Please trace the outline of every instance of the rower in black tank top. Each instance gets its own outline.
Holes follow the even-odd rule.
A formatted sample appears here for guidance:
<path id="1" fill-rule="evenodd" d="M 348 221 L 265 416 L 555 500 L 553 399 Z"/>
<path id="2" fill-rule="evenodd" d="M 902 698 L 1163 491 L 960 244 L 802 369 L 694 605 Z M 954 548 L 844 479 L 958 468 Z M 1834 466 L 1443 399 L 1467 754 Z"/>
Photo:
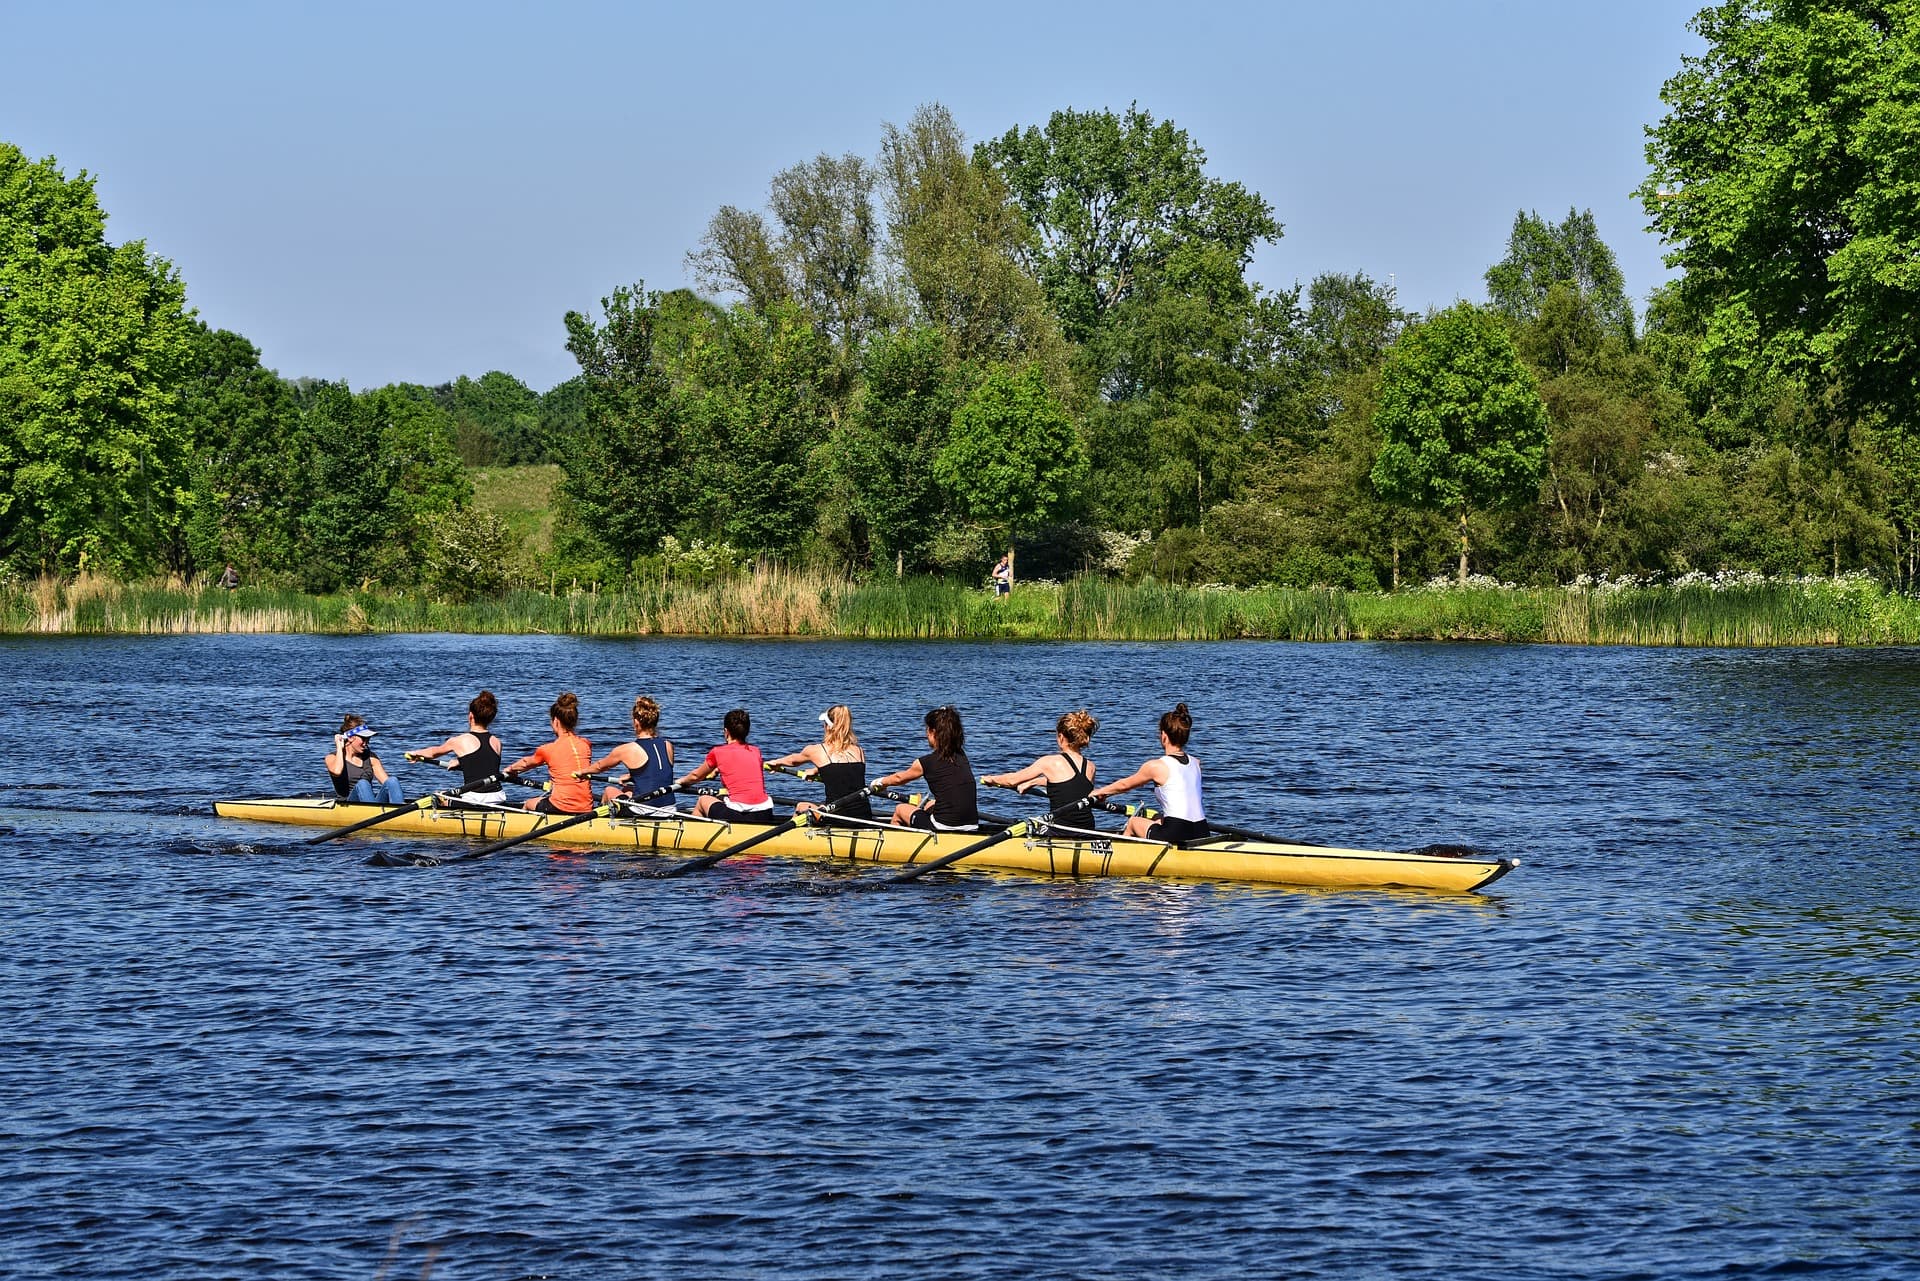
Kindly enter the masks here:
<path id="1" fill-rule="evenodd" d="M 817 780 L 823 785 L 826 803 L 830 805 L 842 798 L 861 791 L 865 785 L 865 761 L 831 761 L 815 768 Z M 868 799 L 862 798 L 834 809 L 834 814 L 826 817 L 841 816 L 869 819 L 874 817 Z"/>
<path id="2" fill-rule="evenodd" d="M 930 753 L 918 759 L 929 790 L 936 803 L 930 813 L 922 810 L 933 823 L 944 829 L 974 829 L 978 823 L 976 778 L 964 752 L 951 759 L 943 758 L 937 753 Z"/>
<path id="3" fill-rule="evenodd" d="M 463 792 L 493 792 L 501 789 L 501 754 L 490 733 L 483 732 L 475 735 L 478 745 L 474 752 L 457 758 L 463 781 Z"/>
<path id="4" fill-rule="evenodd" d="M 1085 800 L 1092 792 L 1094 785 L 1089 764 L 1084 756 L 1076 756 L 1070 752 L 1060 752 L 1060 757 L 1074 767 L 1074 773 L 1069 779 L 1059 782 L 1047 781 L 1046 788 L 1049 810 L 1055 813 Z M 1089 808 L 1063 817 L 1070 826 L 1097 829 L 1097 825 Z"/>

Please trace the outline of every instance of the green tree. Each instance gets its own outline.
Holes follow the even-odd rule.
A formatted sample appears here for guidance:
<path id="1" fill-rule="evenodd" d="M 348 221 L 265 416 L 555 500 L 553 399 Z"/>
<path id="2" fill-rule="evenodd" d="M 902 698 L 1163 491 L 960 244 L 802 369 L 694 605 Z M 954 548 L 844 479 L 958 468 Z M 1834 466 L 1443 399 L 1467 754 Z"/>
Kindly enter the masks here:
<path id="1" fill-rule="evenodd" d="M 452 416 L 456 444 L 463 462 L 471 466 L 514 465 L 545 461 L 549 453 L 541 433 L 541 398 L 517 378 L 500 371 L 490 371 L 477 380 L 461 375 L 454 382 L 435 389 L 435 399 Z"/>
<path id="2" fill-rule="evenodd" d="M 956 383 L 948 365 L 946 336 L 939 330 L 925 325 L 871 337 L 863 354 L 860 385 L 841 444 L 831 457 L 841 464 L 865 538 L 871 562 L 921 568 L 928 564 L 933 542 L 946 516 L 946 496 L 934 473 L 934 463 L 947 440 L 957 402 Z"/>
<path id="3" fill-rule="evenodd" d="M 905 128 L 884 127 L 880 168 L 885 180 L 888 234 L 919 315 L 946 337 L 952 361 L 1002 362 L 1030 358 L 1056 362 L 1064 355 L 1059 330 L 1040 284 L 1021 264 L 1030 247 L 1030 232 L 1001 175 L 990 164 L 971 158 L 965 137 L 945 107 L 931 103 L 918 109 Z"/>
<path id="4" fill-rule="evenodd" d="M 180 406 L 181 383 L 192 359 L 194 333 L 179 275 L 138 241 L 110 246 L 91 178 L 83 172 L 69 181 L 51 158 L 32 163 L 12 144 L 0 143 L 0 562 L 19 572 L 67 572 L 85 565 L 120 573 L 142 573 L 159 565 L 176 546 L 187 484 L 188 437 Z"/>
<path id="5" fill-rule="evenodd" d="M 292 569 L 299 561 L 301 508 L 287 497 L 301 492 L 307 448 L 301 416 L 289 386 L 260 364 L 258 350 L 242 336 L 198 325 L 183 394 L 183 412 L 192 446 L 191 484 L 184 552 L 175 568 L 211 572 L 231 560 L 250 583 Z"/>
<path id="6" fill-rule="evenodd" d="M 1065 515 L 1085 478 L 1087 464 L 1072 419 L 1048 389 L 1043 373 L 1032 365 L 1016 370 L 1003 367 L 992 369 L 955 412 L 950 436 L 933 461 L 934 476 L 952 497 L 954 507 L 964 517 L 988 529 L 1017 535 Z"/>
<path id="7" fill-rule="evenodd" d="M 1920 287 L 1920 98 L 1920 0 L 1728 0 L 1697 15 L 1691 27 L 1708 45 L 1662 88 L 1667 113 L 1648 135 L 1649 176 L 1639 191 L 1655 229 L 1670 247 L 1668 263 L 1685 271 L 1680 289 L 1706 321 L 1705 359 L 1737 380 L 1753 368 L 1835 391 L 1853 406 L 1883 408 L 1908 430 L 1920 382 L 1920 328 L 1912 323 Z"/>
<path id="8" fill-rule="evenodd" d="M 1260 243 L 1278 239 L 1281 230 L 1265 200 L 1238 184 L 1207 178 L 1204 151 L 1170 121 L 1157 123 L 1136 105 L 1125 113 L 1058 111 L 1044 128 L 1012 129 L 980 150 L 997 167 L 1039 238 L 1031 252 L 1034 271 L 1048 292 L 1068 338 L 1084 344 L 1100 330 L 1108 313 L 1131 297 L 1182 247 L 1215 246 L 1243 271 Z"/>
<path id="9" fill-rule="evenodd" d="M 579 312 L 566 313 L 567 347 L 579 365 L 586 402 L 582 425 L 568 438 L 561 452 L 563 509 L 570 532 L 626 569 L 635 558 L 650 554 L 691 508 L 694 496 L 686 474 L 679 406 L 666 373 L 655 363 L 654 342 L 659 300 L 638 283 L 604 298 L 599 324 Z"/>
<path id="10" fill-rule="evenodd" d="M 1532 211 L 1517 213 L 1509 238 L 1506 257 L 1486 271 L 1486 282 L 1494 310 L 1523 326 L 1538 319 L 1556 287 L 1568 292 L 1590 313 L 1592 325 L 1601 333 L 1631 346 L 1634 335 L 1634 315 L 1616 258 L 1599 234 L 1591 211 L 1570 211 L 1560 224 L 1549 224 Z"/>
<path id="11" fill-rule="evenodd" d="M 1419 509 L 1441 511 L 1456 519 L 1459 543 L 1458 578 L 1465 581 L 1469 560 L 1469 517 L 1473 511 L 1514 506 L 1535 497 L 1549 438 L 1548 418 L 1533 377 L 1519 357 L 1502 323 L 1486 310 L 1462 302 L 1404 333 L 1385 363 L 1374 421 L 1383 441 L 1370 478 L 1383 497 Z"/>

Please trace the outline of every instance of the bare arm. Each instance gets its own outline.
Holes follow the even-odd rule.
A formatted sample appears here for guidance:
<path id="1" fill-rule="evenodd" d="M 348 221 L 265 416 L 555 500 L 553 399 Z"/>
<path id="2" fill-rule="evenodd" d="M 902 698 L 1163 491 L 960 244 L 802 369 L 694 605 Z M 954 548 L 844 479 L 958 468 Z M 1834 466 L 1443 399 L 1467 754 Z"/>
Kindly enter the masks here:
<path id="1" fill-rule="evenodd" d="M 1060 758 L 1057 753 L 1037 759 L 1024 769 L 1015 772 L 984 776 L 979 781 L 990 786 L 1012 787 L 1024 792 L 1031 785 L 1041 782 L 1060 782 L 1066 780 L 1054 778 L 1049 766 Z"/>
<path id="2" fill-rule="evenodd" d="M 1098 802 L 1118 793 L 1132 790 L 1148 783 L 1164 784 L 1166 780 L 1166 767 L 1161 759 L 1157 758 L 1146 762 L 1133 774 L 1094 790 L 1090 798 Z"/>
<path id="3" fill-rule="evenodd" d="M 898 784 L 915 780 L 924 776 L 920 761 L 917 757 L 908 767 L 885 776 L 875 783 L 875 787 L 890 787 Z"/>

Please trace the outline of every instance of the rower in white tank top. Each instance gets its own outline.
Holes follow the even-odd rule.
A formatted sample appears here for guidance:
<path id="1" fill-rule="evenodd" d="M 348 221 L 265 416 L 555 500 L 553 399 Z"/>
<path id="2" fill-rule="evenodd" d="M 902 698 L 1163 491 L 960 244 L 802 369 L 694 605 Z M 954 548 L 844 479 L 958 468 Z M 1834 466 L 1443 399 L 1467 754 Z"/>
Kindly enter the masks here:
<path id="1" fill-rule="evenodd" d="M 1131 775 L 1093 790 L 1091 797 L 1095 802 L 1152 782 L 1162 813 L 1156 818 L 1136 814 L 1128 820 L 1124 835 L 1181 844 L 1203 840 L 1211 834 L 1206 822 L 1202 798 L 1200 762 L 1184 753 L 1193 722 L 1186 704 L 1181 703 L 1160 718 L 1159 733 L 1162 756 L 1145 762 Z"/>
<path id="2" fill-rule="evenodd" d="M 1163 756 L 1167 769 L 1166 780 L 1154 786 L 1155 796 L 1164 815 L 1190 823 L 1202 823 L 1205 819 L 1202 791 L 1200 762 L 1182 753 L 1169 752 Z"/>

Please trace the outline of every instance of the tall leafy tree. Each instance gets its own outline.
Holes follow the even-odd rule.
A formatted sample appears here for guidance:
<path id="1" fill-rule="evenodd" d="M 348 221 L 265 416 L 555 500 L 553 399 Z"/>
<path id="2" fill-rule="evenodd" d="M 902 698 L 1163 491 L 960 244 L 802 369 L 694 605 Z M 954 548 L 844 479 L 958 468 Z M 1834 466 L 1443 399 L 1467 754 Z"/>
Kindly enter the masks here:
<path id="1" fill-rule="evenodd" d="M 1616 258 L 1600 236 L 1591 211 L 1571 211 L 1559 224 L 1549 224 L 1535 212 L 1523 211 L 1517 214 L 1509 237 L 1506 256 L 1485 273 L 1493 309 L 1523 326 L 1537 320 L 1558 288 L 1562 300 L 1572 299 L 1590 314 L 1593 326 L 1601 333 L 1630 345 L 1634 335 L 1634 315 Z"/>
<path id="2" fill-rule="evenodd" d="M 172 267 L 135 240 L 115 247 L 105 240 L 105 217 L 88 174 L 66 179 L 52 158 L 31 162 L 12 144 L 0 143 L 0 561 L 22 572 L 64 572 L 85 565 L 120 572 L 144 572 L 160 563 L 175 540 L 186 483 L 187 434 L 180 407 L 180 386 L 191 360 L 194 329 L 185 305 L 184 287 Z"/>
<path id="3" fill-rule="evenodd" d="M 1667 114 L 1648 133 L 1649 176 L 1639 191 L 1656 230 L 1670 247 L 1668 262 L 1686 272 L 1680 287 L 1707 322 L 1703 356 L 1736 378 L 1754 368 L 1808 382 L 1820 400 L 1828 389 L 1856 406 L 1882 408 L 1909 431 L 1920 388 L 1920 186 L 1920 0 L 1727 0 L 1696 15 L 1691 27 L 1706 43 L 1662 89 Z"/>
<path id="4" fill-rule="evenodd" d="M 228 561 L 235 563 L 248 582 L 291 569 L 299 561 L 301 506 L 288 501 L 288 496 L 303 492 L 303 470 L 309 453 L 300 414 L 290 387 L 260 363 L 258 350 L 241 335 L 200 325 L 197 330 L 183 396 L 183 410 L 191 441 L 191 491 L 183 552 L 174 567 L 184 571 L 215 570 Z"/>
<path id="5" fill-rule="evenodd" d="M 1058 111 L 1044 128 L 1015 129 L 981 146 L 982 153 L 998 168 L 1039 239 L 1031 251 L 1034 270 L 1046 288 L 1069 338 L 1080 343 L 1093 338 L 1109 312 L 1130 298 L 1182 247 L 1214 246 L 1243 271 L 1258 244 L 1277 239 L 1281 230 L 1265 200 L 1240 185 L 1206 177 L 1204 150 L 1170 121 L 1158 122 L 1135 105 L 1125 113 Z"/>
<path id="6" fill-rule="evenodd" d="M 1402 336 L 1385 362 L 1374 421 L 1383 441 L 1371 477 L 1382 497 L 1411 507 L 1442 512 L 1455 519 L 1459 543 L 1458 578 L 1465 581 L 1469 562 L 1469 518 L 1473 512 L 1522 504 L 1535 497 L 1549 439 L 1548 419 L 1534 377 L 1520 358 L 1502 322 L 1486 309 L 1463 303 L 1434 316 Z"/>
<path id="7" fill-rule="evenodd" d="M 679 411 L 668 377 L 655 361 L 654 343 L 659 299 L 638 284 L 617 289 L 602 301 L 599 323 L 579 312 L 566 313 L 567 347 L 579 365 L 586 404 L 579 428 L 566 440 L 559 456 L 563 469 L 562 492 L 572 524 L 598 550 L 624 564 L 653 551 L 664 536 L 673 532 L 692 505 Z"/>
<path id="8" fill-rule="evenodd" d="M 847 428 L 828 457 L 841 468 L 861 522 L 871 562 L 924 568 L 946 513 L 946 493 L 935 479 L 934 464 L 949 435 L 959 390 L 956 375 L 948 365 L 947 338 L 939 329 L 924 325 L 871 337 L 863 354 L 860 385 Z"/>
<path id="9" fill-rule="evenodd" d="M 918 109 L 905 128 L 885 126 L 879 168 L 884 177 L 889 241 L 921 318 L 947 337 L 952 360 L 989 362 L 1034 358 L 1056 360 L 1061 354 L 1060 333 L 1038 281 L 1021 262 L 1030 249 L 1030 232 L 999 171 L 971 156 L 964 135 L 944 106 L 929 104 Z"/>
<path id="10" fill-rule="evenodd" d="M 934 475 L 949 494 L 958 513 L 982 526 L 1000 533 L 1020 534 L 1063 515 L 1069 508 L 1086 474 L 1086 461 L 1071 417 L 1050 391 L 1042 371 L 1030 366 L 1017 370 L 1002 367 L 991 370 L 955 412 L 949 437 L 934 459 Z"/>

